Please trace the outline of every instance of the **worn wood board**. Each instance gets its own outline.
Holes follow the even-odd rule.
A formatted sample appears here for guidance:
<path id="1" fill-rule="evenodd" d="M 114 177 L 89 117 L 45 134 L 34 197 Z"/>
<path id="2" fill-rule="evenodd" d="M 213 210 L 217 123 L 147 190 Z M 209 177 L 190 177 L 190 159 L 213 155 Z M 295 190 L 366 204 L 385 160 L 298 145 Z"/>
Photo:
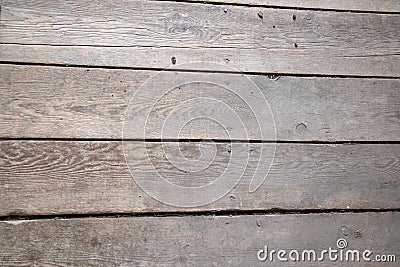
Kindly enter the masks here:
<path id="1" fill-rule="evenodd" d="M 400 220 L 399 213 L 389 213 L 339 214 L 335 213 L 302 215 L 292 214 L 285 215 L 214 217 L 143 217 L 111 218 L 86 218 L 59 220 L 6 221 L 0 222 L 0 264 L 4 266 L 23 266 L 32 265 L 51 266 L 55 265 L 70 266 L 231 266 L 317 266 L 337 266 L 338 264 L 372 266 L 379 264 L 387 266 L 398 266 L 392 262 L 381 263 L 360 261 L 361 262 L 331 261 L 326 256 L 324 261 L 281 262 L 275 257 L 273 261 L 260 262 L 257 258 L 257 252 L 267 246 L 271 250 L 307 250 L 337 249 L 337 240 L 344 239 L 349 246 L 341 251 L 358 250 L 362 252 L 367 249 L 372 251 L 371 260 L 377 255 L 398 255 L 400 244 L 399 224 Z"/>
<path id="2" fill-rule="evenodd" d="M 249 193 L 249 185 L 262 147 L 269 152 L 273 144 L 249 144 L 236 144 L 218 143 L 216 157 L 204 171 L 190 172 L 194 165 L 184 161 L 185 166 L 178 168 L 171 165 L 165 157 L 164 152 L 170 156 L 177 152 L 163 151 L 160 143 L 146 143 L 148 149 L 143 149 L 143 142 L 130 142 L 128 160 L 138 171 L 133 178 L 129 172 L 120 142 L 50 141 L 2 141 L 0 147 L 0 208 L 2 216 L 12 215 L 68 214 L 119 213 L 172 211 L 249 210 L 298 210 L 361 209 L 395 209 L 400 206 L 399 191 L 399 144 L 318 145 L 308 144 L 277 144 L 274 161 L 265 182 L 253 193 Z M 155 170 L 168 181 L 181 186 L 198 187 L 213 181 L 229 168 L 233 179 L 241 179 L 233 190 L 217 201 L 205 206 L 190 208 L 181 208 L 164 204 L 147 195 L 137 184 L 135 179 L 151 176 L 144 171 L 149 171 L 148 156 Z M 182 151 L 187 158 L 199 158 L 199 143 L 181 143 Z M 228 166 L 230 151 L 239 150 L 246 170 L 243 175 L 240 171 L 242 165 Z M 166 192 L 160 187 L 158 192 Z"/>
<path id="3" fill-rule="evenodd" d="M 400 95 L 398 79 L 377 79 L 277 76 L 272 79 L 267 76 L 208 73 L 180 72 L 166 72 L 77 68 L 0 65 L 0 136 L 4 138 L 66 138 L 119 139 L 123 137 L 122 131 L 128 105 L 132 99 L 131 116 L 126 120 L 128 128 L 124 135 L 125 138 L 165 138 L 255 140 L 317 141 L 400 141 Z M 197 99 L 201 97 L 207 97 L 214 101 L 226 102 L 227 108 L 221 110 L 217 104 L 204 105 L 199 102 L 194 102 L 177 115 L 170 115 L 176 120 L 163 126 L 170 129 L 178 129 L 190 119 L 203 113 L 211 118 L 219 114 L 231 119 L 233 123 L 216 124 L 207 119 L 197 121 L 183 130 L 180 135 L 166 131 L 162 135 L 160 131 L 169 114 L 184 100 Z M 154 99 L 154 93 L 161 94 L 161 100 Z M 236 135 L 228 135 L 224 129 L 230 129 Z M 253 114 L 257 108 L 261 115 L 256 118 Z M 206 113 L 204 106 L 209 107 L 211 114 Z M 261 135 L 260 128 L 267 134 Z M 148 87 L 141 87 L 146 81 Z M 148 131 L 143 135 L 144 127 Z"/>
<path id="4" fill-rule="evenodd" d="M 222 5 L 204 5 L 200 3 L 129 1 L 118 3 L 114 1 L 81 1 L 75 2 L 53 1 L 22 1 L 3 1 L 1 15 L 2 26 L 0 32 L 2 46 L 0 57 L 0 61 L 133 67 L 138 68 L 160 68 L 173 67 L 179 70 L 182 63 L 203 62 L 215 62 L 220 66 L 191 65 L 189 69 L 196 70 L 231 70 L 247 72 L 302 74 L 399 77 L 400 62 L 399 57 L 400 14 L 366 14 L 324 11 L 293 10 L 238 6 L 232 6 L 225 12 L 227 7 Z M 172 62 L 174 56 L 176 61 Z"/>

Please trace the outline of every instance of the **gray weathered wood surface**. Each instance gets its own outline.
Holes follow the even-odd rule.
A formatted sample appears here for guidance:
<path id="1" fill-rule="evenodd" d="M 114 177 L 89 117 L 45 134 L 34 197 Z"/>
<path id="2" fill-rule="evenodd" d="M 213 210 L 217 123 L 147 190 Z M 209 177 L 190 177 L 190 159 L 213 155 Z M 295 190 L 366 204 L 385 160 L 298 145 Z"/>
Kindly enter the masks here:
<path id="1" fill-rule="evenodd" d="M 231 67 L 239 71 L 252 72 L 272 72 L 296 74 L 307 74 L 377 76 L 399 77 L 400 62 L 399 57 L 400 14 L 368 14 L 321 11 L 271 9 L 255 7 L 232 6 L 224 13 L 226 6 L 204 5 L 200 3 L 125 1 L 123 5 L 110 0 L 98 2 L 94 1 L 2 1 L 0 40 L 2 44 L 0 60 L 43 63 L 119 66 L 145 68 L 163 68 L 172 66 L 179 69 L 179 64 L 196 61 L 221 63 L 219 67 L 208 67 L 201 65 L 191 65 L 190 69 L 199 70 L 209 69 L 225 70 Z M 176 57 L 176 66 L 171 61 L 172 57 Z M 260 10 L 263 14 L 261 19 L 259 15 Z"/>
<path id="2" fill-rule="evenodd" d="M 141 85 L 157 73 L 149 71 L 118 70 L 0 65 L 0 137 L 13 138 L 122 138 L 123 121 L 128 104 Z M 268 101 L 275 119 L 278 140 L 318 141 L 400 141 L 400 92 L 398 79 L 381 79 L 298 77 L 283 76 L 278 79 L 271 79 L 266 76 L 246 76 L 254 81 Z M 133 108 L 138 111 L 154 104 L 160 110 L 151 116 L 153 124 L 147 124 L 148 138 L 161 138 L 160 129 L 165 116 L 181 101 L 176 101 L 204 96 L 223 101 L 236 110 L 229 112 L 230 118 L 237 114 L 247 126 L 248 135 L 233 136 L 232 139 L 260 139 L 257 122 L 253 120 L 250 108 L 257 108 L 260 104 L 260 99 L 256 97 L 258 92 L 249 87 L 249 80 L 242 76 L 234 74 L 171 72 L 165 72 L 151 79 L 154 84 L 153 88 L 167 93 L 168 84 L 179 84 L 192 79 L 220 83 L 228 89 L 247 94 L 246 103 L 229 91 L 211 85 L 201 86 L 194 84 L 174 90 L 163 97 L 161 102 L 150 103 L 154 91 L 141 90 L 143 97 L 149 101 L 136 104 Z M 224 139 L 228 138 L 219 125 L 213 124 L 206 120 L 183 132 L 180 138 L 195 138 Z M 140 138 L 143 130 L 139 124 L 133 124 L 124 137 Z M 201 112 L 202 104 L 195 104 L 186 112 L 189 117 Z M 137 119 L 146 119 L 147 113 L 134 113 Z M 233 131 L 241 125 L 233 124 Z M 178 138 L 174 135 L 163 136 L 169 138 Z"/>
<path id="3" fill-rule="evenodd" d="M 0 221 L 0 265 L 5 266 L 124 266 L 309 266 L 337 266 L 343 264 L 350 266 L 377 266 L 377 262 L 353 262 L 329 261 L 326 254 L 324 261 L 314 262 L 279 262 L 275 254 L 274 262 L 260 262 L 257 258 L 257 252 L 265 247 L 276 250 L 314 250 L 318 253 L 325 249 L 337 249 L 336 243 L 341 237 L 347 241 L 348 246 L 344 251 L 357 249 L 362 252 L 367 249 L 373 252 L 371 259 L 380 254 L 398 256 L 400 244 L 400 214 L 388 212 L 384 213 L 345 214 L 275 215 L 264 216 L 200 217 L 81 218 L 77 219 L 18 221 Z M 380 263 L 385 266 L 398 266 L 395 262 Z"/>
<path id="4" fill-rule="evenodd" d="M 350 249 L 372 250 L 375 254 L 396 255 L 399 261 L 400 224 L 400 0 L 339 0 L 327 1 L 305 0 L 218 0 L 144 1 L 1 0 L 0 9 L 0 266 L 283 266 L 278 261 L 262 263 L 257 260 L 257 251 L 268 245 L 270 249 L 321 250 L 336 246 L 338 238 L 347 239 Z M 209 196 L 200 192 L 223 174 L 232 189 L 219 199 L 205 205 L 185 205 L 191 199 L 209 200 Z M 183 206 L 167 205 L 165 199 L 149 194 L 143 180 L 164 196 L 172 198 Z M 254 193 L 251 181 L 256 170 L 270 173 Z M 155 174 L 191 193 L 171 192 L 158 180 L 154 180 Z M 316 263 L 290 262 L 284 266 L 336 266 L 342 263 L 326 261 Z M 360 262 L 364 266 L 376 266 L 376 262 Z"/>
<path id="5" fill-rule="evenodd" d="M 268 6 L 272 7 L 295 8 L 323 9 L 334 10 L 357 11 L 384 12 L 400 12 L 400 2 L 397 0 L 350 0 L 352 1 L 344 0 L 331 0 L 327 1 L 315 0 L 185 0 L 187 1 L 209 3 L 223 3 L 232 4 L 255 5 Z"/>
<path id="6" fill-rule="evenodd" d="M 147 143 L 147 151 L 142 149 L 141 142 L 132 142 L 128 148 L 133 152 L 136 169 L 147 170 L 147 155 L 151 157 L 154 168 L 170 182 L 183 186 L 200 186 L 214 180 L 226 169 L 229 158 L 229 149 L 241 149 L 246 170 L 239 183 L 230 194 L 210 205 L 190 210 L 261 210 L 282 209 L 298 210 L 317 209 L 395 209 L 400 206 L 399 189 L 400 165 L 400 145 L 396 144 L 319 145 L 307 144 L 277 144 L 276 156 L 269 174 L 263 185 L 255 193 L 249 193 L 249 183 L 256 163 L 255 159 L 260 152 L 261 144 L 251 144 L 250 160 L 246 162 L 247 154 L 245 144 L 237 144 L 232 148 L 226 143 L 217 143 L 217 154 L 214 161 L 206 170 L 195 173 L 186 173 L 173 167 L 163 156 L 160 143 Z M 41 214 L 131 212 L 176 211 L 189 210 L 165 205 L 149 197 L 133 180 L 127 167 L 120 142 L 50 141 L 1 141 L 0 146 L 0 215 L 24 215 Z M 182 150 L 191 157 L 199 157 L 197 143 L 182 143 Z M 239 165 L 234 167 L 238 170 L 232 173 L 232 177 L 241 176 Z M 274 144 L 264 144 L 267 149 Z M 146 173 L 135 173 L 146 177 Z M 186 167 L 190 169 L 191 165 L 186 162 Z"/>

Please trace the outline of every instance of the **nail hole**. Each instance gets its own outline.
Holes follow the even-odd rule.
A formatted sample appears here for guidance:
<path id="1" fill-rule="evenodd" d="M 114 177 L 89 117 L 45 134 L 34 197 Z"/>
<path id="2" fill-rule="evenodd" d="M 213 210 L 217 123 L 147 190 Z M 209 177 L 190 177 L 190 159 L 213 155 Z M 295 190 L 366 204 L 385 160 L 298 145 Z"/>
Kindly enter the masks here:
<path id="1" fill-rule="evenodd" d="M 297 48 L 298 47 L 297 43 L 294 43 L 294 47 Z"/>
<path id="2" fill-rule="evenodd" d="M 258 13 L 258 17 L 261 19 L 263 19 L 263 15 L 262 11 L 259 11 Z"/>
<path id="3" fill-rule="evenodd" d="M 177 58 L 173 57 L 171 59 L 172 64 L 175 65 L 176 63 L 176 59 Z"/>
<path id="4" fill-rule="evenodd" d="M 296 15 L 293 15 L 293 21 L 297 20 L 296 19 Z"/>
<path id="5" fill-rule="evenodd" d="M 296 132 L 300 133 L 304 133 L 306 131 L 307 127 L 304 123 L 300 123 L 298 124 L 297 124 L 296 128 Z"/>

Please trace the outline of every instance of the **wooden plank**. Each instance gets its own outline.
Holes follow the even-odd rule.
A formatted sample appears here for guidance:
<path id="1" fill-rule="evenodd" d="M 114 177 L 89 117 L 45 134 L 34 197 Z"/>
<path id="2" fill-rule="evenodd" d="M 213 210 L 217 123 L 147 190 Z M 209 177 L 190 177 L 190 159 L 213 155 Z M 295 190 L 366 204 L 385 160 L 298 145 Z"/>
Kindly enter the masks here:
<path id="1" fill-rule="evenodd" d="M 0 65 L 0 137 L 9 138 L 122 138 L 123 124 L 129 101 L 135 96 L 129 110 L 132 116 L 127 116 L 125 138 L 142 138 L 144 127 L 148 138 L 228 139 L 229 137 L 222 127 L 230 130 L 230 138 L 240 140 L 244 139 L 269 140 L 274 139 L 274 126 L 277 140 L 306 141 L 314 140 L 325 141 L 400 141 L 400 114 L 400 85 L 398 79 L 365 79 L 305 77 L 292 77 L 284 76 L 271 79 L 266 76 L 244 76 L 233 74 L 178 72 L 162 72 L 121 70 Z M 232 110 L 223 110 L 217 105 L 195 102 L 180 115 L 170 116 L 176 120 L 163 126 L 169 129 L 180 129 L 182 125 L 174 125 L 178 120 L 195 118 L 201 114 L 220 121 L 222 126 L 212 122 L 210 119 L 200 120 L 186 126 L 180 134 L 164 131 L 162 136 L 160 131 L 174 107 L 189 99 L 199 99 L 205 96 L 213 100 L 225 102 Z M 154 101 L 154 95 L 169 91 L 167 95 L 162 96 L 161 101 Z M 159 111 L 153 111 L 148 119 L 146 111 L 154 105 Z M 258 109 L 262 111 L 258 123 L 253 114 Z M 272 111 L 275 123 L 271 122 L 271 114 L 264 99 L 265 96 Z M 205 114 L 204 106 L 210 107 L 211 114 Z M 186 86 L 177 86 L 187 82 L 192 82 Z M 260 128 L 267 134 L 260 136 Z M 236 123 L 225 122 L 224 117 Z M 145 81 L 148 87 L 140 88 Z M 242 131 L 242 122 L 247 132 Z M 143 126 L 145 119 L 150 123 Z M 196 84 L 192 81 L 203 81 Z M 222 114 L 223 118 L 215 116 Z"/>
<path id="2" fill-rule="evenodd" d="M 197 217 L 137 217 L 109 218 L 90 218 L 50 220 L 16 221 L 0 221 L 0 265 L 5 266 L 29 266 L 33 265 L 48 266 L 159 266 L 308 266 L 315 264 L 319 266 L 338 266 L 338 264 L 372 266 L 379 264 L 387 266 L 397 266 L 395 262 L 376 263 L 376 255 L 396 255 L 398 261 L 400 214 L 388 213 L 343 214 L 277 215 Z M 267 245 L 269 250 L 287 250 L 287 254 L 292 250 L 299 250 L 301 262 L 290 260 L 289 255 L 282 256 L 288 258 L 287 262 L 280 261 L 275 253 L 273 260 L 259 261 L 257 255 L 259 250 L 264 250 Z M 321 250 L 329 249 L 342 251 L 342 261 L 339 256 L 340 252 L 332 253 L 332 260 L 327 253 L 321 258 Z M 304 250 L 314 250 L 318 256 L 315 261 L 306 255 L 302 256 Z M 349 255 L 348 250 L 359 250 L 360 260 L 355 260 Z M 340 238 L 346 241 L 347 247 L 339 250 L 337 242 Z M 366 249 L 373 252 L 365 258 L 372 261 L 365 261 L 362 254 Z"/>
<path id="3" fill-rule="evenodd" d="M 112 66 L 164 68 L 168 66 L 179 68 L 178 64 L 197 61 L 221 63 L 219 67 L 211 67 L 210 69 L 226 70 L 232 68 L 237 71 L 271 73 L 371 76 L 399 77 L 400 62 L 399 57 L 400 14 L 362 14 L 319 11 L 272 9 L 255 7 L 230 6 L 229 11 L 224 13 L 226 6 L 191 3 L 160 2 L 156 4 L 144 1 L 126 1 L 122 4 L 110 0 L 98 2 L 94 1 L 67 2 L 63 1 L 36 1 L 22 0 L 20 1 L 3 1 L 2 5 L 0 39 L 2 44 L 13 44 L 13 46 L 2 46 L 0 60 L 25 62 L 29 59 L 41 63 L 60 63 L 86 65 L 92 64 Z M 200 70 L 209 68 L 203 65 L 193 64 L 190 69 Z M 172 57 L 176 57 L 176 66 L 171 61 Z M 62 52 L 53 59 L 52 55 Z M 15 46 L 22 53 L 14 51 Z M 260 10 L 263 14 L 261 19 L 259 14 Z"/>
<path id="4" fill-rule="evenodd" d="M 0 44 L 0 62 L 10 62 L 66 65 L 120 67 L 124 68 L 149 69 L 191 70 L 206 71 L 229 72 L 258 73 L 308 74 L 325 75 L 373 77 L 400 77 L 396 70 L 400 69 L 398 55 L 369 55 L 357 57 L 336 55 L 331 54 L 329 50 L 325 50 L 323 55 L 313 55 L 304 50 L 302 52 L 287 50 L 269 48 L 264 49 L 202 48 L 175 48 L 171 47 L 165 48 L 154 47 L 150 48 L 142 47 L 102 47 L 41 45 Z M 176 65 L 172 64 L 172 57 L 177 61 Z"/>
<path id="5" fill-rule="evenodd" d="M 129 172 L 120 142 L 36 141 L 1 141 L 0 146 L 0 215 L 77 214 L 119 212 L 124 213 L 136 212 L 220 210 L 272 210 L 355 209 L 394 209 L 399 208 L 400 144 L 374 145 L 365 144 L 349 145 L 277 144 L 275 156 L 271 169 L 264 183 L 254 193 L 249 193 L 249 187 L 261 150 L 269 152 L 273 144 L 251 144 L 249 148 L 244 144 L 234 144 L 218 143 L 215 159 L 210 163 L 202 159 L 199 163 L 209 163 L 202 171 L 192 172 L 197 165 L 184 160 L 182 166 L 174 167 L 168 160 L 177 153 L 170 150 L 162 150 L 162 143 L 146 143 L 146 150 L 141 142 L 129 142 L 127 157 L 128 163 L 135 170 L 133 178 Z M 217 179 L 224 171 L 230 173 L 232 179 L 240 180 L 234 189 L 217 201 L 200 207 L 182 208 L 164 204 L 147 195 L 136 183 L 142 179 L 150 176 L 151 166 L 166 180 L 178 185 L 188 187 L 200 187 Z M 199 154 L 199 143 L 181 143 L 183 154 L 189 158 L 197 158 Z M 239 151 L 243 160 L 234 166 L 227 165 L 231 160 L 229 151 Z M 159 182 L 158 195 L 166 192 Z M 245 172 L 240 171 L 245 166 Z M 177 197 L 187 198 L 187 195 Z"/>
<path id="6" fill-rule="evenodd" d="M 370 0 L 354 0 L 350 1 L 342 0 L 333 0 L 328 1 L 312 0 L 188 0 L 186 1 L 197 2 L 234 4 L 253 5 L 258 5 L 270 7 L 299 8 L 317 9 L 338 10 L 352 11 L 381 12 L 400 12 L 400 2 L 396 0 L 382 0 L 378 1 Z"/>

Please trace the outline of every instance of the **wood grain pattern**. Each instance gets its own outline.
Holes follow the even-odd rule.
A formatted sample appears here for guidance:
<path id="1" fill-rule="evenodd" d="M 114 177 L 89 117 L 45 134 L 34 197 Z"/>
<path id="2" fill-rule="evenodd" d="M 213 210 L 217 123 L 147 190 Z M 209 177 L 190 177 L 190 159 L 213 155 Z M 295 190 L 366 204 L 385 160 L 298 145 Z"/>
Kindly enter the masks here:
<path id="1" fill-rule="evenodd" d="M 332 0 L 328 1 L 312 0 L 186 0 L 193 2 L 221 3 L 234 4 L 257 5 L 276 7 L 303 8 L 336 10 L 355 11 L 389 12 L 400 12 L 400 2 L 396 0 L 382 0 L 378 1 L 370 0 L 354 0 L 350 1 L 342 0 Z"/>
<path id="2" fill-rule="evenodd" d="M 270 173 L 262 186 L 255 193 L 249 193 L 249 183 L 260 152 L 261 144 L 252 144 L 246 154 L 246 144 L 235 144 L 243 149 L 242 156 L 246 169 L 239 183 L 229 194 L 212 204 L 196 208 L 184 209 L 163 204 L 153 199 L 138 187 L 128 170 L 120 142 L 50 141 L 1 141 L 0 146 L 0 215 L 74 214 L 120 212 L 147 212 L 193 210 L 261 210 L 280 209 L 293 210 L 326 209 L 395 209 L 399 207 L 400 145 L 370 145 L 366 144 L 346 145 L 277 144 L 275 157 Z M 130 142 L 130 149 L 136 169 L 149 170 L 147 155 L 151 157 L 154 168 L 168 181 L 183 186 L 200 186 L 216 179 L 228 166 L 230 144 L 218 143 L 215 160 L 203 172 L 186 172 L 171 165 L 166 159 L 160 143 L 147 143 L 147 150 L 143 150 L 142 142 Z M 181 144 L 183 153 L 189 157 L 198 157 L 198 142 Z M 232 178 L 241 177 L 240 166 L 233 166 Z M 263 144 L 265 149 L 274 144 Z M 185 167 L 189 169 L 193 166 L 187 163 Z M 249 161 L 245 160 L 249 154 Z"/>
<path id="3" fill-rule="evenodd" d="M 7 46 L 2 47 L 1 61 L 18 61 L 27 62 L 25 58 L 32 58 L 37 62 L 56 62 L 61 59 L 69 64 L 89 64 L 113 66 L 140 67 L 144 66 L 162 68 L 173 65 L 170 58 L 175 57 L 178 64 L 196 61 L 221 63 L 220 71 L 232 66 L 236 71 L 302 74 L 384 76 L 399 77 L 400 62 L 399 57 L 399 33 L 400 14 L 361 14 L 318 11 L 270 9 L 266 8 L 233 6 L 225 13 L 225 6 L 205 5 L 194 3 L 159 2 L 155 4 L 144 1 L 127 1 L 117 4 L 113 1 L 24 1 L 2 1 L 1 31 L 1 44 L 46 45 L 44 49 L 40 46 L 22 46 L 23 55 L 18 54 Z M 192 70 L 204 69 L 204 66 L 193 65 Z M 61 53 L 53 60 L 49 55 L 57 54 L 56 50 Z M 262 20 L 258 15 L 262 11 Z"/>
<path id="4" fill-rule="evenodd" d="M 339 238 L 347 239 L 348 248 L 343 251 L 358 250 L 362 252 L 367 249 L 373 251 L 371 259 L 381 254 L 398 256 L 400 241 L 399 227 L 400 217 L 399 213 L 334 214 L 288 215 L 213 217 L 163 217 L 91 218 L 59 220 L 12 221 L 0 222 L 0 265 L 5 266 L 26 266 L 31 265 L 52 266 L 202 266 L 283 266 L 275 256 L 273 261 L 260 262 L 257 258 L 257 252 L 266 246 L 270 249 L 279 250 L 314 250 L 318 253 L 324 249 L 337 249 L 336 243 Z M 317 262 L 284 262 L 284 266 L 309 266 L 315 264 L 319 266 L 337 266 L 339 261 L 330 261 L 325 254 L 325 260 Z M 365 262 L 361 258 L 360 262 L 344 262 L 351 265 L 376 266 L 377 262 Z M 393 262 L 384 262 L 384 266 L 398 266 Z"/>
<path id="5" fill-rule="evenodd" d="M 163 97 L 161 102 L 149 103 L 154 90 L 142 92 L 144 102 L 138 103 L 133 107 L 138 111 L 155 104 L 158 109 L 152 113 L 152 124 L 147 125 L 148 138 L 161 138 L 160 130 L 167 114 L 182 100 L 205 96 L 222 101 L 232 107 L 233 112 L 226 112 L 226 117 L 234 119 L 237 114 L 244 123 L 248 132 L 230 139 L 260 139 L 257 122 L 253 118 L 251 108 L 267 108 L 256 96 L 257 91 L 250 90 L 248 77 L 258 86 L 261 93 L 268 101 L 275 119 L 277 140 L 307 141 L 311 140 L 330 141 L 354 140 L 371 141 L 400 141 L 400 102 L 399 79 L 353 79 L 305 77 L 307 78 L 282 76 L 272 79 L 265 76 L 244 76 L 233 74 L 173 72 L 165 72 L 152 80 L 156 89 L 161 91 L 169 89 L 168 83 L 179 84 L 187 80 L 206 80 L 247 95 L 247 104 L 228 90 L 215 88 L 205 83 L 201 86 L 194 84 L 171 91 Z M 122 138 L 122 126 L 128 103 L 143 83 L 157 73 L 148 71 L 118 70 L 0 65 L 0 136 L 16 138 Z M 189 125 L 186 131 L 182 131 L 180 138 L 192 138 L 224 139 L 228 138 L 221 126 L 208 120 L 199 120 L 197 124 Z M 138 138 L 142 137 L 143 129 L 139 125 L 130 125 L 132 131 L 127 132 L 125 137 Z M 199 114 L 203 105 L 196 102 L 184 115 L 195 117 Z M 136 112 L 132 121 L 145 119 L 148 114 Z M 222 127 L 231 127 L 233 131 L 241 127 L 239 123 Z M 177 138 L 177 135 L 163 136 L 167 138 Z"/>
<path id="6" fill-rule="evenodd" d="M 400 2 L 396 0 L 317 1 L 313 0 L 214 0 L 160 1 L 126 0 L 120 1 L 2 0 L 0 7 L 0 266 L 247 266 L 280 265 L 280 262 L 259 262 L 256 252 L 268 245 L 270 249 L 320 250 L 335 247 L 338 238 L 346 238 L 350 249 L 372 250 L 374 254 L 397 255 L 400 244 L 400 212 L 388 212 L 400 208 L 400 41 Z M 205 188 L 219 183 L 231 190 L 211 201 Z M 234 216 L 199 216 L 220 210 L 225 214 L 242 211 L 250 215 Z M 161 180 L 185 188 L 184 192 L 168 190 Z M 269 172 L 265 181 L 254 179 L 254 173 L 261 170 L 261 174 Z M 170 212 L 188 216 L 153 216 L 161 212 Z M 325 260 L 317 266 L 336 266 L 337 262 Z M 161 195 L 149 194 L 143 181 Z M 184 205 L 170 206 L 169 198 Z M 25 215 L 32 220 L 11 220 Z M 200 197 L 201 205 L 188 204 Z M 366 266 L 376 266 L 374 262 L 361 262 Z M 300 213 L 310 214 L 283 214 L 282 211 Z M 300 262 L 286 262 L 288 267 Z"/>
<path id="7" fill-rule="evenodd" d="M 0 80 L 0 100 L 1 106 L 0 135 L 4 137 L 45 138 L 122 138 L 122 126 L 129 101 L 145 81 L 154 76 L 157 72 L 117 70 L 2 65 Z M 347 140 L 398 141 L 400 129 L 400 101 L 399 80 L 385 79 L 359 79 L 280 77 L 277 81 L 264 76 L 248 76 L 259 88 L 268 101 L 275 119 L 278 140 L 311 140 L 334 141 Z M 227 90 L 219 89 L 207 84 L 200 86 L 193 84 L 182 89 L 169 92 L 158 102 L 149 101 L 153 93 L 145 91 L 143 95 L 145 100 L 133 108 L 143 111 L 147 106 L 156 105 L 159 111 L 151 116 L 153 124 L 146 125 L 149 138 L 160 138 L 160 130 L 167 114 L 182 100 L 205 96 L 222 101 L 234 109 L 232 115 L 238 115 L 245 124 L 247 135 L 231 136 L 232 139 L 260 139 L 257 122 L 253 119 L 251 110 L 260 104 L 259 98 L 247 97 L 247 104 Z M 240 75 L 228 74 L 192 73 L 181 73 L 167 72 L 152 79 L 156 93 L 170 90 L 165 85 L 172 82 L 179 85 L 187 80 L 192 81 L 202 79 L 219 84 L 243 94 L 250 94 L 249 80 Z M 192 125 L 182 132 L 180 138 L 192 138 L 227 139 L 225 132 L 221 132 L 222 126 L 212 124 L 208 119 Z M 143 136 L 143 128 L 132 124 L 124 137 L 139 138 Z M 127 121 L 131 122 L 147 119 L 147 113 L 133 112 L 134 116 Z M 198 110 L 188 111 L 184 116 L 195 117 L 200 114 Z M 229 125 L 235 130 L 243 126 L 239 124 Z M 164 138 L 178 138 L 174 135 L 168 136 Z M 272 134 L 272 129 L 265 129 Z"/>
<path id="8" fill-rule="evenodd" d="M 258 49 L 205 48 L 194 48 L 154 47 L 150 49 L 145 47 L 97 47 L 73 46 L 0 44 L 0 61 L 26 63 L 91 66 L 104 67 L 104 66 L 143 69 L 161 69 L 207 71 L 228 72 L 258 73 L 305 74 L 371 77 L 399 77 L 398 70 L 400 66 L 397 55 L 393 55 L 396 60 L 388 59 L 391 55 L 369 55 L 357 57 L 331 55 L 328 48 L 323 55 L 310 55 L 305 51 L 300 52 L 288 50 Z M 173 56 L 176 60 L 176 65 L 172 64 Z"/>

